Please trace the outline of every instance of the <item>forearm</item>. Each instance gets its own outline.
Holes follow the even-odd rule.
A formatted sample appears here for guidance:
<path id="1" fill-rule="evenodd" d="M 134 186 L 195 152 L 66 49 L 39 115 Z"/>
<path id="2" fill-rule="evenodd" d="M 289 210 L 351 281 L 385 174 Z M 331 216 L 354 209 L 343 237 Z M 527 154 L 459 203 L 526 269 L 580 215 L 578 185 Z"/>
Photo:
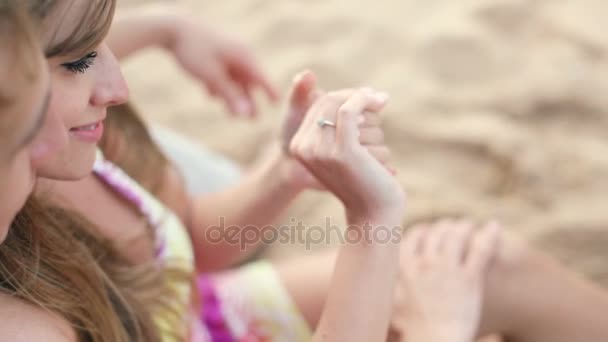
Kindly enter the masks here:
<path id="1" fill-rule="evenodd" d="M 390 242 L 386 244 L 381 244 L 374 242 L 362 241 L 358 243 L 344 245 L 339 252 L 332 281 L 321 318 L 313 340 L 318 341 L 385 341 L 387 336 L 392 309 L 394 288 L 397 279 L 398 267 L 399 243 Z M 360 220 L 356 222 L 349 222 L 350 226 L 366 224 Z M 398 221 L 387 221 L 392 222 L 395 227 Z M 374 224 L 376 230 L 381 225 Z M 392 225 L 382 225 L 384 228 Z"/>
<path id="2" fill-rule="evenodd" d="M 132 10 L 118 14 L 115 19 L 107 39 L 107 43 L 112 51 L 119 60 L 123 59 L 140 50 L 152 47 L 167 49 L 171 46 L 174 36 L 175 27 L 179 19 L 176 8 L 168 6 L 153 5 L 155 6 L 138 7 Z"/>
<path id="3" fill-rule="evenodd" d="M 271 148 L 264 157 L 245 177 L 240 183 L 220 193 L 202 196 L 194 200 L 191 233 L 195 247 L 198 269 L 207 271 L 219 269 L 231 266 L 241 261 L 257 249 L 262 242 L 261 235 L 264 228 L 271 229 L 290 204 L 302 190 L 289 184 L 282 175 L 284 170 L 285 164 L 279 149 Z"/>

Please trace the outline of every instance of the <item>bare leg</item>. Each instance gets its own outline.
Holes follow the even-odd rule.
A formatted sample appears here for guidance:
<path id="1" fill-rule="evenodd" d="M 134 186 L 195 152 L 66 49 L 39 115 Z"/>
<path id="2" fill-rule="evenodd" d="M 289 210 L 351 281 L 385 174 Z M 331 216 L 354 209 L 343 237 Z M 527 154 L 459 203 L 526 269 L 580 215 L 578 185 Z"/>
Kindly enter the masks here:
<path id="1" fill-rule="evenodd" d="M 572 271 L 567 269 L 543 253 L 533 250 L 519 239 L 504 239 L 499 255 L 489 271 L 484 300 L 480 330 L 480 336 L 498 332 L 507 337 L 508 341 L 523 342 L 565 342 L 580 341 L 591 342 L 608 340 L 608 294 L 601 289 Z M 322 310 L 331 279 L 335 257 L 335 250 L 277 263 L 276 268 L 281 280 L 311 327 L 316 326 Z M 161 192 L 161 197 L 170 207 L 183 210 L 182 199 L 187 197 L 183 186 L 178 185 L 180 179 L 169 171 L 168 193 Z"/>
<path id="2" fill-rule="evenodd" d="M 534 251 L 518 239 L 504 239 L 499 255 L 489 270 L 481 321 L 480 336 L 498 332 L 504 334 L 508 341 L 525 342 L 565 342 L 580 341 L 591 342 L 608 340 L 608 295 L 599 288 L 540 252 Z M 314 327 L 319 319 L 331 278 L 335 256 L 333 250 L 322 254 L 276 263 L 276 269 L 281 279 L 310 326 Z"/>
<path id="3" fill-rule="evenodd" d="M 337 254 L 335 250 L 330 250 L 322 252 L 276 263 L 275 266 L 279 277 L 306 320 L 310 327 L 316 326 L 320 318 L 326 295 L 329 289 L 335 261 Z"/>
<path id="4" fill-rule="evenodd" d="M 516 240 L 511 240 L 508 247 L 503 249 L 500 260 L 491 270 L 488 281 L 482 323 L 482 332 L 501 332 L 510 341 L 558 342 L 585 341 L 608 341 L 608 295 L 603 290 L 572 271 L 565 268 L 547 255 L 529 248 Z"/>

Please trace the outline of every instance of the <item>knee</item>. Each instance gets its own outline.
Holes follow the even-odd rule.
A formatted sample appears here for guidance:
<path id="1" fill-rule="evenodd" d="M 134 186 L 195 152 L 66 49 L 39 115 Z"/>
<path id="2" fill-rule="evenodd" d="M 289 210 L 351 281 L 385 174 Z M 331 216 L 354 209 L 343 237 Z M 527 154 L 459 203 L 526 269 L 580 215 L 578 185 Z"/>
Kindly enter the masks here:
<path id="1" fill-rule="evenodd" d="M 517 278 L 523 277 L 530 272 L 534 272 L 545 263 L 547 258 L 545 254 L 538 250 L 523 238 L 510 233 L 502 232 L 501 241 L 499 248 L 493 261 L 488 271 L 488 279 L 491 283 L 494 279 L 503 287 L 510 283 L 517 283 Z"/>

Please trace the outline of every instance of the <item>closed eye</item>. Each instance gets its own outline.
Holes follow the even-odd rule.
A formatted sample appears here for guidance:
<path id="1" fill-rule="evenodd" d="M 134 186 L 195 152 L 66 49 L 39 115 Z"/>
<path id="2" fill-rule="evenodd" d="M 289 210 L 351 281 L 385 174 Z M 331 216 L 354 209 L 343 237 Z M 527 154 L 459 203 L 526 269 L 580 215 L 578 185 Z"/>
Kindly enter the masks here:
<path id="1" fill-rule="evenodd" d="M 67 70 L 73 73 L 85 73 L 87 69 L 89 69 L 94 63 L 98 55 L 98 54 L 95 50 L 87 55 L 80 59 L 75 61 L 62 64 Z"/>

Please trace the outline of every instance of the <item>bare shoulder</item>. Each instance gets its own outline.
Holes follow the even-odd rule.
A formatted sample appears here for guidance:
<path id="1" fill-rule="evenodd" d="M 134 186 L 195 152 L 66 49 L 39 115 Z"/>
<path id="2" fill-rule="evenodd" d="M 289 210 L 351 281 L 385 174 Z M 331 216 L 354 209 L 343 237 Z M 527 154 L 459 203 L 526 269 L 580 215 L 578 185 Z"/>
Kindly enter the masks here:
<path id="1" fill-rule="evenodd" d="M 65 321 L 53 314 L 5 294 L 0 293 L 0 341 L 27 342 L 36 341 L 59 342 L 77 342 L 76 334 L 67 321 Z"/>

